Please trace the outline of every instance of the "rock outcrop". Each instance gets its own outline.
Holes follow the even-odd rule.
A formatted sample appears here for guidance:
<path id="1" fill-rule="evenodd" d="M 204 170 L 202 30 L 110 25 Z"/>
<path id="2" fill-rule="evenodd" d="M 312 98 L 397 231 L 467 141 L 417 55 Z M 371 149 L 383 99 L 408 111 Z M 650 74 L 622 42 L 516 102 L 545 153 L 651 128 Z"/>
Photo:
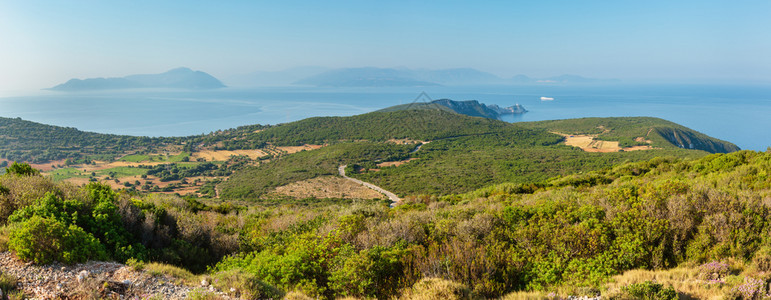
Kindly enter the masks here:
<path id="1" fill-rule="evenodd" d="M 131 267 L 113 262 L 98 262 L 94 261 L 82 264 L 64 265 L 56 263 L 48 265 L 36 265 L 20 261 L 10 252 L 0 252 L 0 271 L 17 279 L 17 288 L 35 299 L 71 299 L 88 298 L 85 296 L 96 296 L 106 299 L 128 299 L 132 297 L 140 297 L 145 300 L 155 295 L 163 299 L 187 299 L 196 288 L 175 283 L 179 280 L 162 275 L 154 275 L 141 271 L 136 271 Z M 212 288 L 205 290 L 223 299 L 232 299 L 223 293 Z"/>
<path id="2" fill-rule="evenodd" d="M 522 105 L 518 104 L 508 107 L 503 108 L 497 105 L 485 105 L 476 100 L 456 101 L 448 99 L 440 99 L 430 102 L 433 104 L 441 105 L 449 108 L 457 113 L 472 116 L 483 117 L 493 119 L 499 119 L 501 115 L 512 114 L 521 114 L 527 112 L 527 111 Z"/>

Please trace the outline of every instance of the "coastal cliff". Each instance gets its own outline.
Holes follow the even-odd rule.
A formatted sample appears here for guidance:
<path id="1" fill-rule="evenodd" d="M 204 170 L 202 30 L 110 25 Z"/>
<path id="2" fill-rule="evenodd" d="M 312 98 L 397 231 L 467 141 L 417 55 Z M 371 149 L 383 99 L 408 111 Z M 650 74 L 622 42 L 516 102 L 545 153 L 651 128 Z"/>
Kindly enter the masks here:
<path id="1" fill-rule="evenodd" d="M 448 99 L 440 99 L 430 102 L 433 104 L 441 105 L 449 108 L 457 113 L 472 116 L 483 117 L 493 119 L 499 119 L 501 115 L 512 114 L 521 114 L 528 111 L 520 104 L 503 108 L 497 105 L 486 105 L 476 100 L 456 101 Z"/>
<path id="2" fill-rule="evenodd" d="M 448 111 L 469 116 L 480 117 L 499 120 L 502 115 L 513 114 L 522 114 L 528 112 L 523 106 L 519 104 L 507 107 L 501 107 L 495 104 L 489 105 L 483 104 L 476 100 L 457 101 L 449 99 L 440 99 L 429 102 L 417 102 L 409 104 L 405 104 L 394 106 L 379 110 L 381 112 L 408 110 L 421 110 L 428 109 Z"/>

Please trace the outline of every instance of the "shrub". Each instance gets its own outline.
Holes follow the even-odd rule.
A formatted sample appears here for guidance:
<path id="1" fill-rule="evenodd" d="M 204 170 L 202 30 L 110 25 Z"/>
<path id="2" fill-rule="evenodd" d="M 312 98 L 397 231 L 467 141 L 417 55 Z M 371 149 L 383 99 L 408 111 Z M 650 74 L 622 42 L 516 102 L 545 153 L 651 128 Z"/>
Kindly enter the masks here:
<path id="1" fill-rule="evenodd" d="M 767 272 L 771 271 L 771 248 L 767 247 L 764 247 L 757 251 L 754 255 L 752 262 L 757 271 L 763 272 Z"/>
<path id="2" fill-rule="evenodd" d="M 212 274 L 213 284 L 214 286 L 223 291 L 230 291 L 231 288 L 235 290 L 236 295 L 230 295 L 244 299 L 279 299 L 284 296 L 282 292 L 275 287 L 260 280 L 253 274 L 245 272 L 240 269 L 233 269 Z"/>
<path id="3" fill-rule="evenodd" d="M 4 273 L 0 271 L 0 289 L 4 292 L 8 292 L 16 289 L 17 287 L 17 280 L 18 279 L 13 276 Z"/>
<path id="4" fill-rule="evenodd" d="M 198 288 L 193 290 L 188 294 L 188 298 L 194 300 L 214 300 L 221 299 L 221 297 L 219 297 L 215 294 L 213 293 L 200 288 Z"/>
<path id="5" fill-rule="evenodd" d="M 404 251 L 400 249 L 389 249 L 377 246 L 370 249 L 359 252 L 344 258 L 330 271 L 329 282 L 330 287 L 340 295 L 362 297 L 375 297 L 381 299 L 387 299 L 397 293 L 400 281 L 404 276 L 404 266 L 402 262 Z"/>
<path id="6" fill-rule="evenodd" d="M 59 188 L 47 178 L 40 176 L 0 176 L 0 184 L 5 188 L 3 192 L 0 192 L 0 224 L 5 223 L 10 215 L 19 208 L 32 204 L 38 199 L 44 196 L 49 192 L 59 193 Z"/>
<path id="7" fill-rule="evenodd" d="M 136 260 L 135 258 L 131 258 L 126 261 L 126 265 L 127 265 L 133 269 L 135 271 L 142 271 L 145 267 L 145 263 L 142 261 Z"/>
<path id="8" fill-rule="evenodd" d="M 674 300 L 678 299 L 678 295 L 672 286 L 665 287 L 661 284 L 650 281 L 646 281 L 641 283 L 631 284 L 621 288 L 624 294 L 619 298 L 624 299 L 640 299 L 663 300 Z"/>
<path id="9" fill-rule="evenodd" d="M 91 206 L 81 201 L 72 199 L 63 200 L 53 193 L 47 193 L 44 197 L 37 200 L 34 205 L 29 206 L 19 209 L 8 218 L 9 222 L 18 223 L 36 216 L 60 223 L 65 227 L 73 227 L 95 238 L 97 242 L 104 245 L 104 249 L 108 251 L 109 256 L 121 261 L 125 261 L 129 258 L 134 257 L 141 260 L 145 259 L 145 249 L 141 244 L 129 244 L 131 237 L 121 222 L 121 218 L 118 212 L 118 207 L 111 201 L 114 196 L 112 191 L 100 184 L 89 184 L 84 189 L 93 202 Z"/>
<path id="10" fill-rule="evenodd" d="M 725 298 L 730 299 L 740 299 L 744 300 L 759 299 L 763 299 L 765 295 L 766 291 L 766 284 L 763 280 L 749 277 L 746 277 L 744 283 L 736 286 L 732 289 L 730 294 Z"/>
<path id="11" fill-rule="evenodd" d="M 16 277 L 6 274 L 0 271 L 0 299 L 17 300 L 21 300 L 25 298 L 22 290 L 18 290 L 17 281 L 18 281 Z"/>
<path id="12" fill-rule="evenodd" d="M 227 257 L 217 264 L 216 270 L 221 271 L 239 268 L 254 274 L 266 282 L 287 290 L 294 288 L 314 297 L 318 297 L 327 292 L 326 283 L 328 274 L 326 269 L 330 259 L 334 256 L 333 249 L 326 248 L 317 237 L 309 235 L 297 236 L 289 245 L 281 246 L 259 252 L 253 252 L 240 257 Z"/>
<path id="13" fill-rule="evenodd" d="M 46 264 L 55 260 L 65 263 L 83 262 L 89 259 L 106 259 L 107 255 L 104 248 L 95 237 L 76 225 L 67 225 L 53 219 L 34 216 L 28 220 L 17 224 L 10 233 L 9 249 L 15 252 L 20 259 L 34 262 L 40 264 Z"/>
<path id="14" fill-rule="evenodd" d="M 698 267 L 699 272 L 698 275 L 699 279 L 706 281 L 714 282 L 723 281 L 730 273 L 730 269 L 728 264 L 721 262 L 714 261 L 709 263 L 703 264 Z"/>
<path id="15" fill-rule="evenodd" d="M 0 252 L 9 251 L 8 246 L 10 233 L 12 229 L 11 226 L 4 226 L 0 227 Z"/>

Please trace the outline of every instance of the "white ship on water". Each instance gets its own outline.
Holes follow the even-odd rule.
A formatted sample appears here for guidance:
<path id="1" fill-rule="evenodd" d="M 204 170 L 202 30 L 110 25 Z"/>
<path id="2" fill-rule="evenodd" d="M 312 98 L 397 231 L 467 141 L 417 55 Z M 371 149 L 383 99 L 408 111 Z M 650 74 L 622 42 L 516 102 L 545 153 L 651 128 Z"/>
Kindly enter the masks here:
<path id="1" fill-rule="evenodd" d="M 552 97 L 540 97 L 540 100 L 543 101 L 552 101 L 555 99 Z"/>

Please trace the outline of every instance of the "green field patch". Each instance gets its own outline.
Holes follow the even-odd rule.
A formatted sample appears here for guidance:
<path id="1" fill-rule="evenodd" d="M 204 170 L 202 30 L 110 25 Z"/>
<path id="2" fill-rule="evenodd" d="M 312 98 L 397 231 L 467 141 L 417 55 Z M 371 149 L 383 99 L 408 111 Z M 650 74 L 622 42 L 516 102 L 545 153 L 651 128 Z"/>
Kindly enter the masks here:
<path id="1" fill-rule="evenodd" d="M 183 162 L 187 160 L 189 160 L 190 154 L 191 153 L 185 152 L 180 153 L 180 154 L 172 156 L 165 156 L 165 161 L 170 162 Z"/>
<path id="2" fill-rule="evenodd" d="M 150 155 L 144 155 L 135 154 L 131 155 L 128 155 L 121 158 L 120 161 L 131 162 L 138 162 L 136 163 L 150 161 Z"/>
<path id="3" fill-rule="evenodd" d="M 191 154 L 187 152 L 183 152 L 176 155 L 155 155 L 137 154 L 127 155 L 121 158 L 120 161 L 140 163 L 143 162 L 182 162 L 188 160 Z"/>
<path id="4" fill-rule="evenodd" d="M 48 176 L 49 175 L 53 181 L 58 181 L 65 180 L 71 178 L 84 178 L 88 177 L 91 173 L 86 173 L 76 168 L 65 168 L 63 169 L 58 169 L 48 172 Z"/>
<path id="5" fill-rule="evenodd" d="M 147 169 L 130 167 L 115 167 L 112 168 L 101 170 L 95 172 L 98 177 L 108 176 L 116 178 L 129 177 L 134 176 L 138 176 L 143 175 L 147 173 Z"/>

